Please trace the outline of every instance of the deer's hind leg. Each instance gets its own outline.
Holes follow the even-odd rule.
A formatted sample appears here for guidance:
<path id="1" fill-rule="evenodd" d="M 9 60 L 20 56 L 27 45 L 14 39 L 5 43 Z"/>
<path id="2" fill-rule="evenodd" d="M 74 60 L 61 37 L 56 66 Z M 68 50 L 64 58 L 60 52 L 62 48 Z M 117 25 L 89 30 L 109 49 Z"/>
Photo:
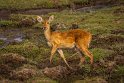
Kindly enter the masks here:
<path id="1" fill-rule="evenodd" d="M 84 40 L 79 40 L 77 43 L 78 48 L 87 56 L 90 58 L 90 63 L 93 64 L 93 57 L 92 53 L 88 50 L 89 42 Z"/>
<path id="2" fill-rule="evenodd" d="M 93 55 L 92 54 L 87 48 L 83 47 L 82 48 L 82 49 L 85 55 L 87 55 L 90 59 L 90 63 L 93 64 Z"/>
<path id="3" fill-rule="evenodd" d="M 78 46 L 76 46 L 76 51 L 78 51 L 80 59 L 80 61 L 79 66 L 83 64 L 85 60 L 85 56 L 84 55 Z"/>

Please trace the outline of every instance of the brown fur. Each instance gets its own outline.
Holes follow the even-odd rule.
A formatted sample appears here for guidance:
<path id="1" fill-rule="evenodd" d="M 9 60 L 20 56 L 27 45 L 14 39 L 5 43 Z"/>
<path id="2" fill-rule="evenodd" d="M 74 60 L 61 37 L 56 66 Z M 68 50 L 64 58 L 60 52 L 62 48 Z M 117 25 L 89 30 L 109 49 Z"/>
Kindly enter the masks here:
<path id="1" fill-rule="evenodd" d="M 76 30 L 71 30 L 64 32 L 58 32 L 60 31 L 56 32 L 52 32 L 51 37 L 51 41 L 55 43 L 56 44 L 61 47 L 61 45 L 65 44 L 63 45 L 68 46 L 67 44 L 73 44 L 71 43 L 78 44 L 79 45 L 81 41 L 81 45 L 82 44 L 88 48 L 88 44 L 90 43 L 92 37 L 91 34 L 81 29 L 74 29 Z"/>

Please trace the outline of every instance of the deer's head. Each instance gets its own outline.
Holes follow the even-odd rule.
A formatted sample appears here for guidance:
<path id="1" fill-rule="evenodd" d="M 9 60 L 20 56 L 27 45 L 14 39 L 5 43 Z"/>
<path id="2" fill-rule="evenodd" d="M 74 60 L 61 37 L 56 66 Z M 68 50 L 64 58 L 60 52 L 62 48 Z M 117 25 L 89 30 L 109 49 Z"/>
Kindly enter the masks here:
<path id="1" fill-rule="evenodd" d="M 40 16 L 37 16 L 37 21 L 43 24 L 43 29 L 47 29 L 50 28 L 50 24 L 53 20 L 54 19 L 54 15 L 51 15 L 48 19 L 44 19 Z"/>

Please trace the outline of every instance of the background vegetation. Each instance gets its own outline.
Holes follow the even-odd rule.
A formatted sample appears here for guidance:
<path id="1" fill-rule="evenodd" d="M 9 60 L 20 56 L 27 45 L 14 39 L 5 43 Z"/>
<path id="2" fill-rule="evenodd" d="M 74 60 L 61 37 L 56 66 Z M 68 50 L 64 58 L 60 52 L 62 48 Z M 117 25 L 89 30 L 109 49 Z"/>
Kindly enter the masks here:
<path id="1" fill-rule="evenodd" d="M 64 8 L 73 7 L 75 5 L 84 6 L 88 5 L 101 4 L 110 4 L 119 3 L 123 3 L 123 0 L 98 0 L 100 1 L 94 0 L 25 0 L 27 1 L 23 0 L 18 0 L 20 1 L 16 0 L 1 0 L 0 3 L 0 9 L 8 9 L 15 10 L 24 9 L 39 8 Z"/>

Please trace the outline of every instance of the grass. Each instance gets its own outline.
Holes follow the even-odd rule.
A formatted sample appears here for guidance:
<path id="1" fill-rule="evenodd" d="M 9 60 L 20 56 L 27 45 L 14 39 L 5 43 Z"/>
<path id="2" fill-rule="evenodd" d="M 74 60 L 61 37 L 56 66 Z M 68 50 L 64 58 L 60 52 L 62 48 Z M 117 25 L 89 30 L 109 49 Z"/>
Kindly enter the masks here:
<path id="1" fill-rule="evenodd" d="M 96 12 L 87 13 L 83 14 L 82 12 L 73 12 L 69 11 L 71 12 L 65 11 L 61 12 L 61 14 L 57 13 L 52 13 L 50 14 L 54 14 L 56 18 L 55 19 L 56 22 L 67 23 L 65 24 L 69 26 L 73 23 L 77 23 L 80 27 L 81 28 L 86 29 L 90 31 L 94 34 L 103 34 L 101 35 L 105 34 L 110 33 L 110 31 L 118 28 L 122 28 L 123 30 L 124 26 L 123 28 L 124 24 L 122 23 L 116 23 L 116 19 L 117 20 L 120 18 L 124 18 L 124 14 L 119 15 L 115 15 L 113 14 L 114 10 L 118 9 L 118 7 L 114 7 L 116 8 L 113 8 L 113 10 L 108 8 L 109 9 L 103 10 L 105 9 L 101 10 L 100 10 Z M 123 7 L 122 5 L 121 9 Z M 64 18 L 66 19 L 61 19 Z M 66 20 L 67 19 L 69 20 Z"/>
<path id="2" fill-rule="evenodd" d="M 32 19 L 36 18 L 36 15 L 30 15 L 18 14 L 11 14 L 10 17 L 11 20 L 16 21 L 20 21 L 24 19 Z"/>
<path id="3" fill-rule="evenodd" d="M 13 27 L 18 25 L 18 22 L 10 20 L 0 20 L 0 27 Z"/>
<path id="4" fill-rule="evenodd" d="M 94 58 L 95 63 L 96 61 L 100 61 L 100 59 L 104 59 L 113 53 L 115 53 L 111 50 L 98 48 L 95 48 L 91 50 L 92 54 L 93 52 Z"/>
<path id="5" fill-rule="evenodd" d="M 27 1 L 23 0 L 18 0 L 20 1 L 16 0 L 2 0 L 0 3 L 0 9 L 4 9 L 15 10 L 19 10 L 24 9 L 22 10 L 26 9 L 30 9 L 34 8 L 32 9 L 37 8 L 65 8 L 72 7 L 72 8 L 76 6 L 74 5 L 78 5 L 82 6 L 83 5 L 84 6 L 89 4 L 89 5 L 94 3 L 97 1 L 93 0 L 25 0 Z M 105 0 L 100 0 L 100 3 L 106 4 L 109 3 L 113 3 L 113 0 L 109 0 L 103 1 Z M 115 2 L 119 3 L 123 3 L 123 0 L 118 0 Z"/>
<path id="6" fill-rule="evenodd" d="M 36 45 L 35 44 L 35 43 L 29 41 L 25 41 L 24 43 L 17 45 L 8 45 L 6 48 L 2 49 L 1 48 L 1 53 L 16 53 L 20 54 L 25 57 L 32 60 L 36 61 L 44 58 L 46 54 L 47 54 L 51 53 L 47 51 L 51 51 L 49 49 L 45 48 L 40 48 Z"/>
<path id="7" fill-rule="evenodd" d="M 57 1 L 51 0 L 25 0 L 27 1 L 23 0 L 18 0 L 20 1 L 16 0 L 2 0 L 0 3 L 0 9 L 6 9 L 17 10 L 24 9 L 39 8 L 49 8 L 62 7 L 60 8 L 65 7 L 63 8 L 67 7 L 67 6 L 72 4 L 73 3 L 86 3 L 89 1 L 87 0 L 55 0 Z"/>
<path id="8" fill-rule="evenodd" d="M 90 78 L 92 77 L 88 77 L 83 80 L 79 80 L 73 83 L 92 83 L 90 82 L 94 83 L 98 83 L 102 81 L 103 82 L 107 82 L 101 77 L 94 77 Z"/>
<path id="9" fill-rule="evenodd" d="M 119 75 L 122 76 L 124 75 L 124 66 L 117 66 L 117 67 L 114 74 L 117 76 Z"/>
<path id="10" fill-rule="evenodd" d="M 4 41 L 2 40 L 0 40 L 0 45 L 1 47 L 4 43 Z"/>

